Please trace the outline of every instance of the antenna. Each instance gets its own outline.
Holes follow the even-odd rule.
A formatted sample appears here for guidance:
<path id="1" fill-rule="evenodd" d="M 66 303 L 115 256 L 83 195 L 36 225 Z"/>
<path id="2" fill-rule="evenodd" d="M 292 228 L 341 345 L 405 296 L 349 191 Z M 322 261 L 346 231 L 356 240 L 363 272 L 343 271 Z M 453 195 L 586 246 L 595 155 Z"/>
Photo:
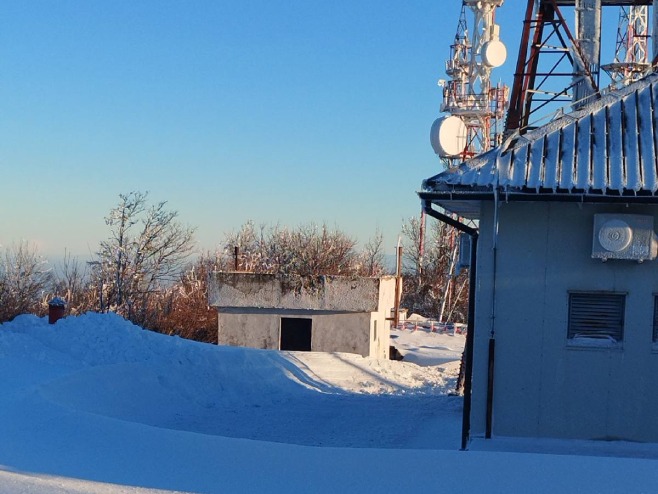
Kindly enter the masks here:
<path id="1" fill-rule="evenodd" d="M 440 111 L 448 114 L 437 119 L 432 126 L 430 133 L 430 140 L 435 153 L 440 156 L 449 167 L 454 166 L 463 160 L 491 149 L 500 143 L 502 138 L 502 123 L 507 107 L 509 89 L 503 84 L 492 86 L 490 81 L 492 69 L 502 66 L 507 56 L 507 49 L 500 39 L 500 28 L 495 22 L 495 10 L 502 5 L 504 0 L 463 0 L 460 16 L 454 42 L 450 48 L 450 56 L 446 63 L 446 73 L 451 79 L 439 81 L 439 86 L 443 87 L 443 99 Z M 472 14 L 473 29 L 470 39 L 468 32 L 467 11 Z"/>
<path id="2" fill-rule="evenodd" d="M 651 66 L 649 62 L 648 47 L 649 32 L 648 23 L 648 6 L 632 5 L 634 6 L 620 6 L 615 55 L 613 63 L 601 66 L 611 78 L 613 87 L 624 86 L 642 77 Z"/>

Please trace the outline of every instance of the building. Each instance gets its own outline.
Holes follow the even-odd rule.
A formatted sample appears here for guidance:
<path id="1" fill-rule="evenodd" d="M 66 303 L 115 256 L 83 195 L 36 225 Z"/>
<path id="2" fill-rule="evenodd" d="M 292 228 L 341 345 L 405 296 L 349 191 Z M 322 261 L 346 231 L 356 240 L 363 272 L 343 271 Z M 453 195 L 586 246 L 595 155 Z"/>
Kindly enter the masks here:
<path id="1" fill-rule="evenodd" d="M 209 305 L 218 309 L 218 344 L 251 347 L 265 349 L 354 353 L 375 358 L 389 359 L 390 322 L 387 318 L 395 300 L 395 277 L 372 278 L 328 276 L 290 276 L 236 272 L 219 272 L 212 275 L 209 285 Z"/>
<path id="2" fill-rule="evenodd" d="M 452 223 L 473 238 L 471 313 L 469 324 L 470 349 L 467 353 L 463 447 L 469 437 L 509 436 L 619 440 L 657 442 L 658 438 L 658 270 L 655 229 L 658 224 L 658 76 L 652 74 L 620 91 L 602 96 L 598 101 L 525 134 L 511 138 L 498 148 L 424 181 L 420 196 L 428 215 Z M 445 212 L 464 218 L 458 221 Z"/>

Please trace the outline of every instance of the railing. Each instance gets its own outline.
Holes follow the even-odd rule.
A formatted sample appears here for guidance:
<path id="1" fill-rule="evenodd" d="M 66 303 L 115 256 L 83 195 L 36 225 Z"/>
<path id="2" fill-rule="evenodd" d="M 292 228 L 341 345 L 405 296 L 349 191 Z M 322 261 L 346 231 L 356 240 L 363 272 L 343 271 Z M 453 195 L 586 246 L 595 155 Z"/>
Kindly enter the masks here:
<path id="1" fill-rule="evenodd" d="M 433 320 L 427 320 L 425 321 L 403 321 L 398 324 L 397 329 L 400 330 L 408 330 L 413 331 L 422 330 L 436 333 L 454 335 L 466 335 L 467 331 L 467 325 L 462 323 L 445 322 L 441 322 Z"/>

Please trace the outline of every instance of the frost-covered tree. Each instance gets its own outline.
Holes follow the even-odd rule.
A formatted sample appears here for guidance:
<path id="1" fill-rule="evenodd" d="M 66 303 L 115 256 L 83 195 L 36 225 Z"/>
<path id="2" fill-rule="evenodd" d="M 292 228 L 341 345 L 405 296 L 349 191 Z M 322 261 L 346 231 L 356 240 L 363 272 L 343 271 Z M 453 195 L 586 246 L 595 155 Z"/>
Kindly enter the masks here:
<path id="1" fill-rule="evenodd" d="M 181 274 L 179 279 L 160 293 L 154 299 L 151 309 L 156 316 L 155 329 L 160 332 L 176 335 L 181 337 L 209 343 L 217 343 L 217 321 L 218 315 L 216 309 L 208 307 L 207 294 L 208 278 L 217 267 L 211 256 L 206 254 L 201 256 Z"/>
<path id="2" fill-rule="evenodd" d="M 381 231 L 377 229 L 374 236 L 367 241 L 362 250 L 358 255 L 359 270 L 359 274 L 366 276 L 381 276 L 386 274 L 386 269 L 384 257 L 383 240 L 383 235 Z"/>
<path id="3" fill-rule="evenodd" d="M 99 300 L 102 310 L 113 310 L 135 322 L 147 326 L 151 322 L 148 307 L 150 296 L 162 286 L 175 280 L 181 271 L 194 248 L 193 238 L 194 228 L 182 225 L 177 218 L 179 213 L 167 209 L 164 201 L 151 206 L 148 203 L 148 193 L 138 192 L 131 192 L 127 194 L 120 194 L 120 201 L 110 212 L 105 221 L 110 231 L 109 239 L 101 242 L 93 275 L 99 287 Z"/>
<path id="4" fill-rule="evenodd" d="M 38 253 L 37 249 L 26 242 L 21 242 L 6 249 L 0 258 L 0 322 L 8 321 L 21 314 L 30 313 L 42 314 L 45 310 L 43 302 L 49 290 L 52 279 L 52 273 L 47 261 Z"/>
<path id="5" fill-rule="evenodd" d="M 70 252 L 65 252 L 64 258 L 58 263 L 54 272 L 54 278 L 51 297 L 57 296 L 62 298 L 66 301 L 68 312 L 72 314 L 78 314 L 98 308 L 96 285 L 92 282 L 87 264 L 81 263 L 79 259 L 71 256 Z"/>
<path id="6" fill-rule="evenodd" d="M 421 245 L 420 220 L 414 216 L 402 224 L 403 243 L 403 292 L 401 305 L 413 312 L 417 312 L 425 316 L 447 321 L 464 322 L 467 314 L 468 278 L 466 273 L 457 273 L 458 233 L 454 228 L 438 221 L 429 222 L 423 245 Z"/>
<path id="7" fill-rule="evenodd" d="M 250 220 L 236 232 L 228 234 L 218 255 L 220 267 L 226 270 L 236 269 L 244 271 L 302 275 L 360 275 L 377 276 L 383 272 L 382 238 L 380 233 L 370 241 L 362 253 L 357 252 L 355 240 L 336 228 L 332 229 L 325 225 L 302 225 L 293 229 L 276 225 L 269 228 L 265 226 L 256 227 Z M 237 247 L 237 263 L 235 256 Z"/>

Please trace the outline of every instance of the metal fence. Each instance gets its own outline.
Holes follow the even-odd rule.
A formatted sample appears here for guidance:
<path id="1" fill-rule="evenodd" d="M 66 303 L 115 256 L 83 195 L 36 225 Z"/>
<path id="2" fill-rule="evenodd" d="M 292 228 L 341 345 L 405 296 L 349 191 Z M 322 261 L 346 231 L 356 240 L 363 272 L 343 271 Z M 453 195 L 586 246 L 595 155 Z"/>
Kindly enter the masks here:
<path id="1" fill-rule="evenodd" d="M 397 325 L 397 329 L 414 331 L 421 330 L 438 333 L 455 335 L 456 334 L 466 335 L 467 331 L 467 325 L 462 323 L 444 322 L 433 320 L 426 320 L 424 321 L 402 321 Z"/>

